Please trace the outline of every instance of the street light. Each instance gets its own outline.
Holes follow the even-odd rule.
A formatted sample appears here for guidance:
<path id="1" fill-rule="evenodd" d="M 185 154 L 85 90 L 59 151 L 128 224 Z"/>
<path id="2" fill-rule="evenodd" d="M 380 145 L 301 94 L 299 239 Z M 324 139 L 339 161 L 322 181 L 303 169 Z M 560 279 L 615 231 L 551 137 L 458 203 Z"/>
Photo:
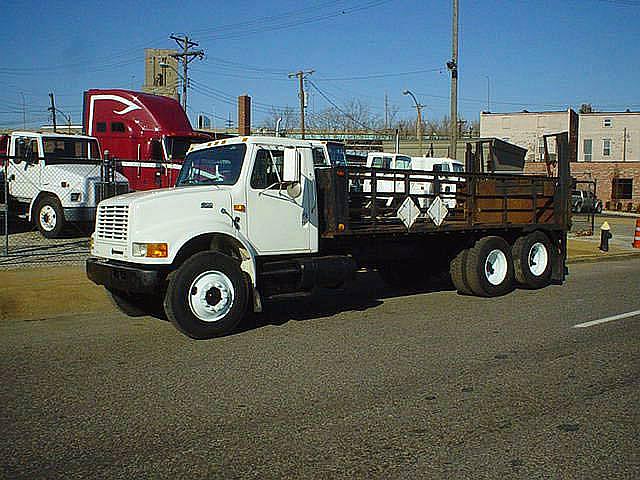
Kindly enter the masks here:
<path id="1" fill-rule="evenodd" d="M 422 141 L 423 143 L 422 134 L 422 118 L 421 109 L 424 105 L 419 104 L 415 96 L 412 92 L 407 89 L 403 90 L 403 95 L 410 95 L 414 102 L 417 111 L 417 115 L 416 134 L 418 138 L 419 144 L 419 151 L 421 157 L 423 153 L 423 148 Z"/>

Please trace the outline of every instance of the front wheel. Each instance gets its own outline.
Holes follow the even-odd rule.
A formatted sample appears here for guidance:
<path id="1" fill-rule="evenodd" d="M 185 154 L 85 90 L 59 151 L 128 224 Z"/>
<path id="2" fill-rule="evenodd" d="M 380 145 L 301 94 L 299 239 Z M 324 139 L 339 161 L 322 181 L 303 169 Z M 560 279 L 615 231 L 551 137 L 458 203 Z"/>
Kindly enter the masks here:
<path id="1" fill-rule="evenodd" d="M 247 284 L 238 261 L 228 256 L 214 251 L 207 251 L 196 254 L 184 262 L 180 268 L 171 276 L 164 301 L 165 312 L 177 329 L 192 338 L 201 339 L 217 337 L 231 332 L 240 322 L 244 316 L 247 308 L 248 292 Z"/>
<path id="2" fill-rule="evenodd" d="M 64 224 L 64 212 L 58 199 L 53 197 L 46 197 L 39 201 L 35 209 L 35 222 L 42 235 L 47 238 L 56 238 L 61 234 Z"/>

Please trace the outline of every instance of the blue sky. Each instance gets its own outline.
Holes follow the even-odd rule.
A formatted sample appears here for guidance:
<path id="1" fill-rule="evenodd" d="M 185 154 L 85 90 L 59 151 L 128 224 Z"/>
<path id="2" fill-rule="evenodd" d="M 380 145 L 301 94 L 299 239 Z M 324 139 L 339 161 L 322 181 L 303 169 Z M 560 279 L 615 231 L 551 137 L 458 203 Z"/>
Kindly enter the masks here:
<path id="1" fill-rule="evenodd" d="M 23 95 L 28 125 L 34 128 L 47 121 L 48 92 L 55 91 L 58 108 L 70 114 L 76 124 L 81 121 L 82 92 L 89 88 L 140 88 L 144 77 L 144 47 L 173 48 L 170 33 L 188 33 L 206 52 L 206 59 L 193 61 L 190 75 L 194 82 L 189 98 L 189 116 L 215 112 L 217 124 L 230 113 L 235 121 L 235 96 L 248 92 L 254 100 L 254 124 L 258 124 L 272 106 L 297 106 L 297 85 L 286 73 L 300 69 L 315 69 L 311 79 L 338 106 L 355 98 L 366 104 L 375 115 L 383 116 L 385 91 L 401 118 L 413 118 L 412 101 L 401 92 L 408 87 L 425 107 L 427 118 L 440 118 L 448 112 L 449 76 L 444 64 L 451 56 L 451 2 L 447 0 L 348 0 L 198 2 L 194 1 L 88 1 L 84 2 L 5 0 L 0 4 L 2 64 L 0 68 L 0 128 L 23 127 Z M 640 110 L 640 0 L 460 0 L 460 115 L 475 120 L 487 104 L 487 81 L 491 85 L 491 111 L 554 110 L 591 102 L 600 110 Z M 311 88 L 310 113 L 329 106 L 324 98 Z"/>

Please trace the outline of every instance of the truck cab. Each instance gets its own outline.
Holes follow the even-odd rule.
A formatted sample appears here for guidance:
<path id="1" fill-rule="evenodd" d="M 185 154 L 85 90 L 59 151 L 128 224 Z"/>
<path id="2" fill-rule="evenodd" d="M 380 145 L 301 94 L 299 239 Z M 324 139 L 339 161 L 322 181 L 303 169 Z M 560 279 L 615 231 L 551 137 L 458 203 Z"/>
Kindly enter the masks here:
<path id="1" fill-rule="evenodd" d="M 191 145 L 211 140 L 210 135 L 194 131 L 181 105 L 173 98 L 122 89 L 91 89 L 84 93 L 84 129 L 87 134 L 98 138 L 103 149 L 108 150 L 111 156 L 117 159 L 117 169 L 128 178 L 131 190 L 140 191 L 168 187 L 174 185 L 184 159 Z"/>
<path id="2" fill-rule="evenodd" d="M 6 170 L 10 208 L 10 212 L 15 212 L 35 225 L 45 237 L 53 238 L 59 236 L 67 223 L 75 223 L 92 222 L 95 217 L 96 206 L 100 199 L 100 191 L 97 187 L 104 178 L 101 151 L 97 139 L 89 136 L 19 131 L 11 133 L 7 140 L 8 151 Z M 128 192 L 128 184 L 125 177 L 118 175 L 115 179 L 118 192 Z"/>

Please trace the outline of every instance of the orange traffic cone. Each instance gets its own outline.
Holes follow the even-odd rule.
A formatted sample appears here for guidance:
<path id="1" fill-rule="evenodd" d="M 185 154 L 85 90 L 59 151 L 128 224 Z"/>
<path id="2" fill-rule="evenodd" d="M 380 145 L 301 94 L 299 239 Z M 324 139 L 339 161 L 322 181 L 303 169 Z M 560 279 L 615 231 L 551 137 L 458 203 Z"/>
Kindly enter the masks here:
<path id="1" fill-rule="evenodd" d="M 635 248 L 640 248 L 640 218 L 638 218 L 637 220 L 636 218 L 636 223 L 634 239 L 632 246 Z"/>

